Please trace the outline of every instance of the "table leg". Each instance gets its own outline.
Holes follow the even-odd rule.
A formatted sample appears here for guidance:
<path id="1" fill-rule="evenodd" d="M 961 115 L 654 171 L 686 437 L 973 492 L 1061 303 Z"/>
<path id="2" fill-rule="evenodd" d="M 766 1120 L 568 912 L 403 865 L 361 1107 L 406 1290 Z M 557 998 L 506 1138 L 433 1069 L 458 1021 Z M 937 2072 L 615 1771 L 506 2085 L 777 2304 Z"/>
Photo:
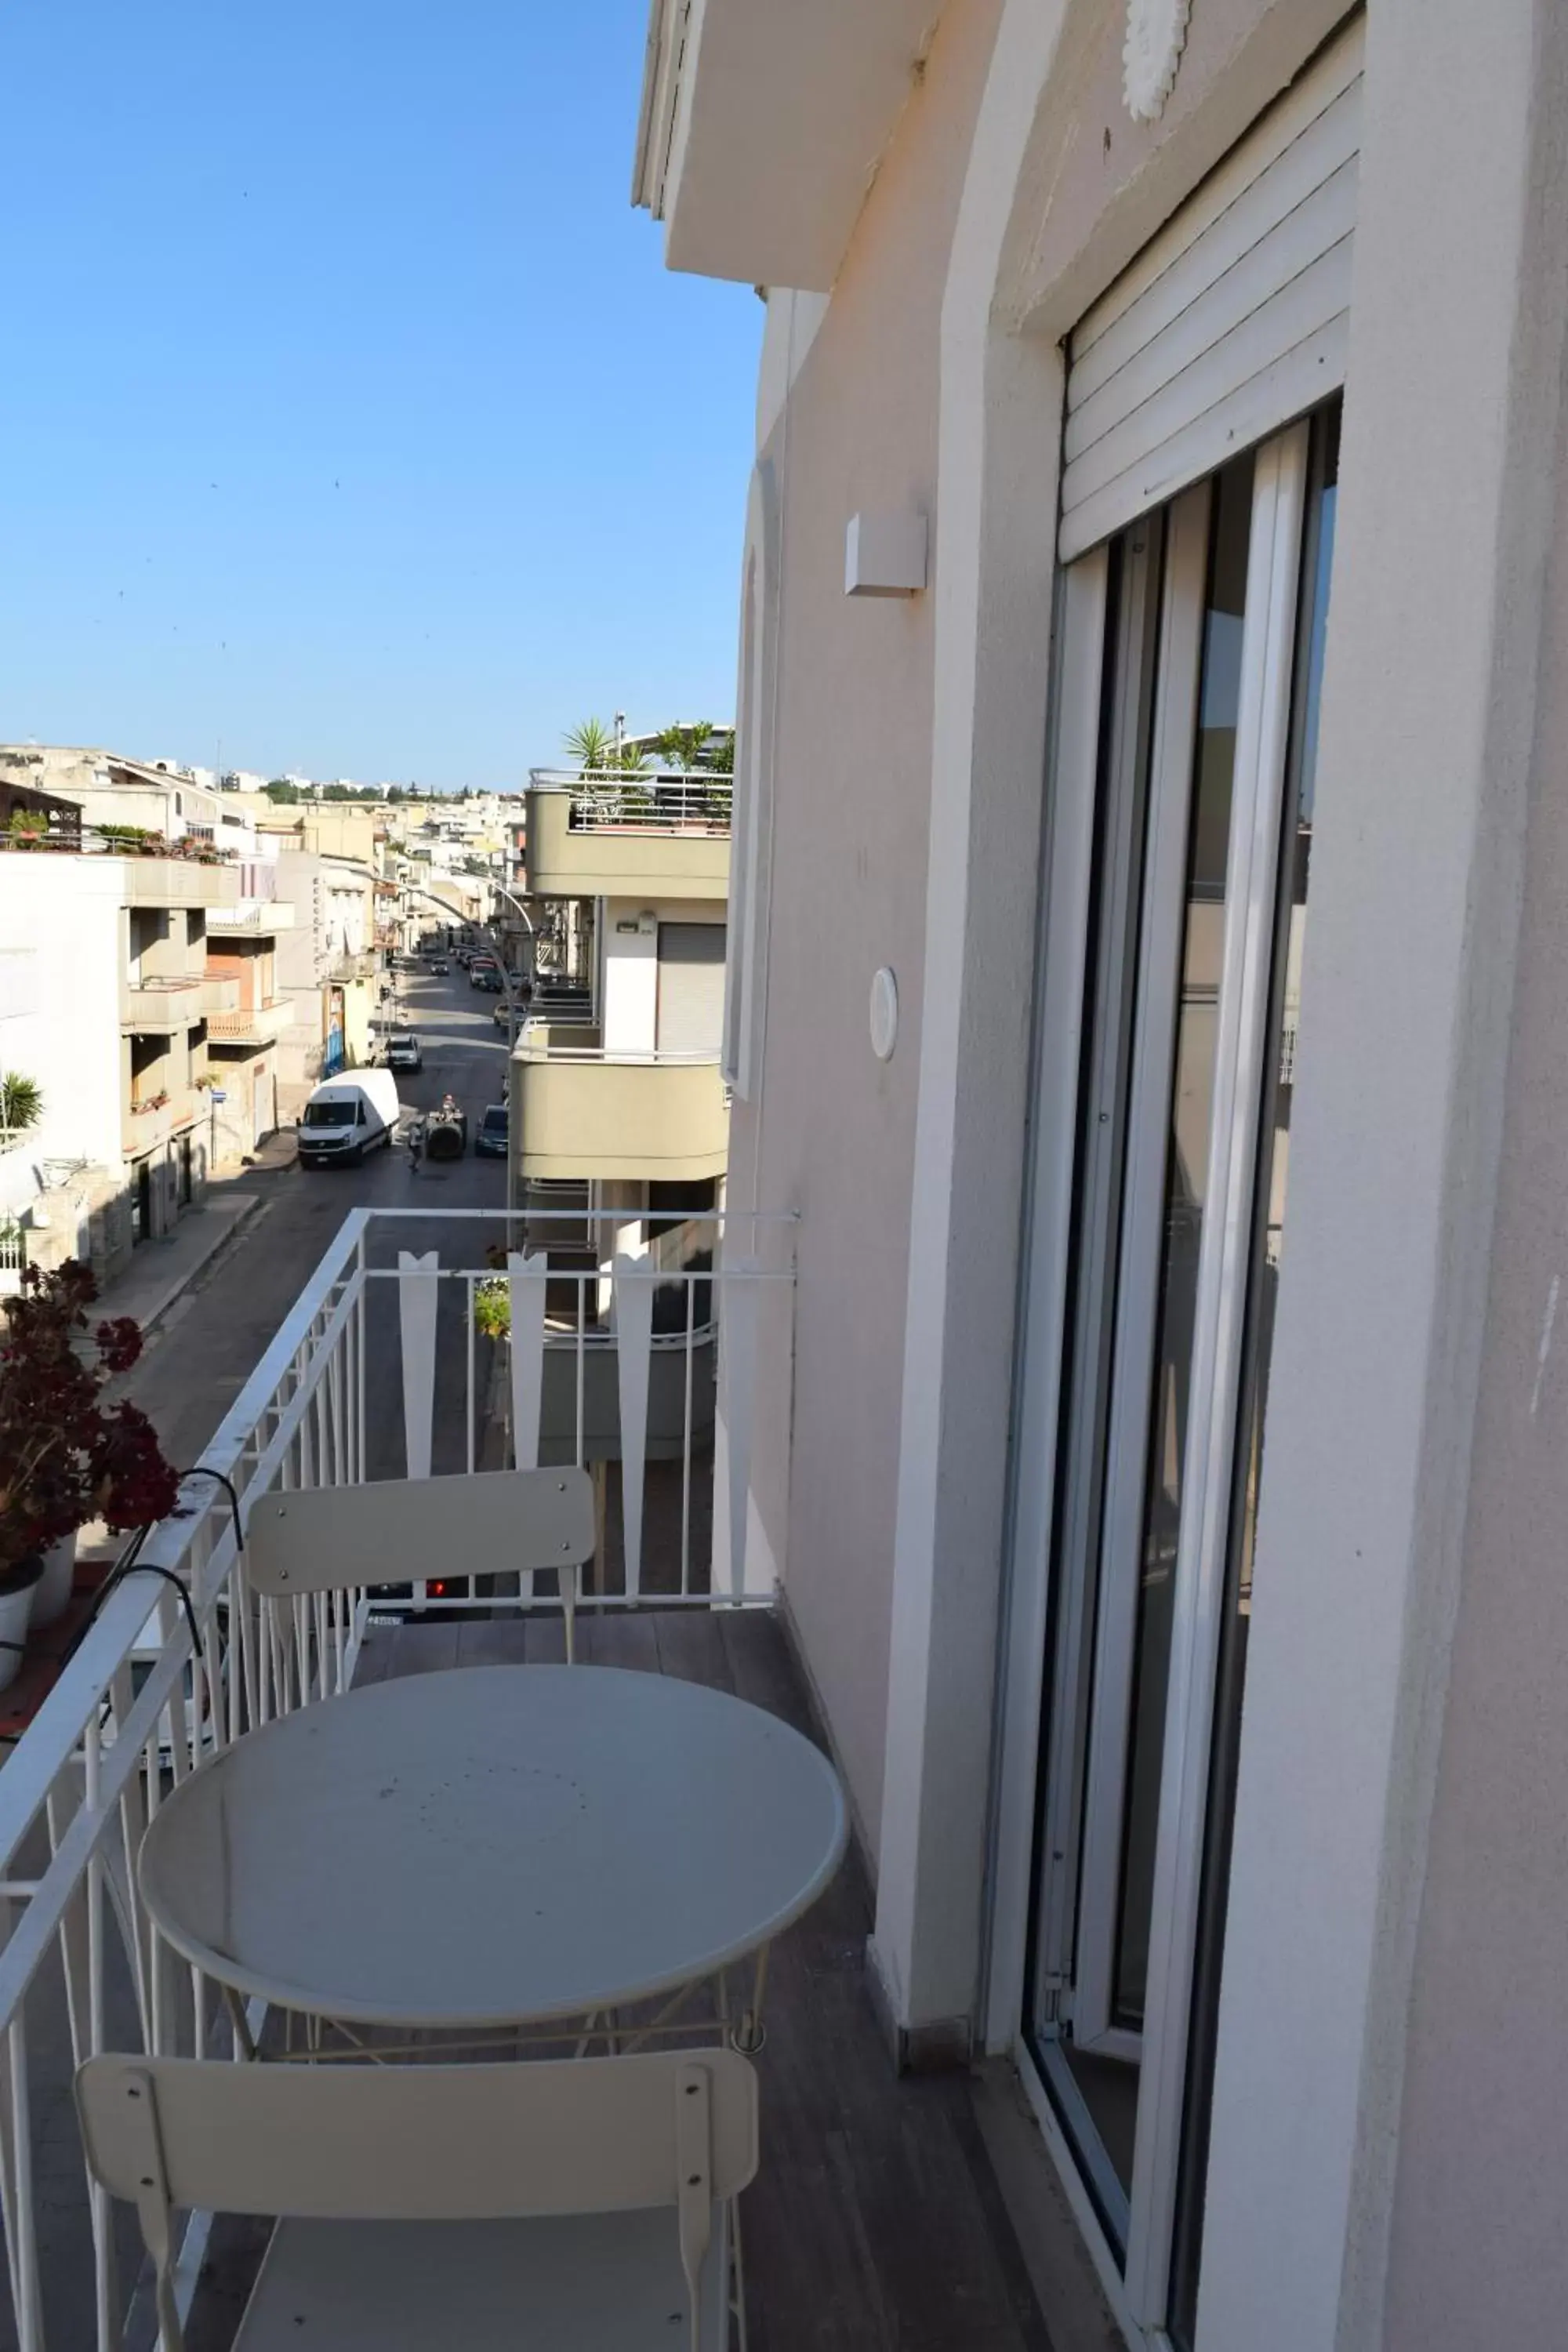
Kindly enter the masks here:
<path id="1" fill-rule="evenodd" d="M 221 1989 L 236 2038 L 247 2062 L 256 2062 L 258 2055 L 257 2046 L 250 2031 L 244 2003 L 231 1985 L 224 1984 Z"/>
<path id="2" fill-rule="evenodd" d="M 752 1999 L 731 2036 L 732 2046 L 742 2054 L 756 2055 L 764 2045 L 766 2034 L 761 2015 L 765 1990 L 769 1946 L 763 1945 L 756 1955 Z"/>

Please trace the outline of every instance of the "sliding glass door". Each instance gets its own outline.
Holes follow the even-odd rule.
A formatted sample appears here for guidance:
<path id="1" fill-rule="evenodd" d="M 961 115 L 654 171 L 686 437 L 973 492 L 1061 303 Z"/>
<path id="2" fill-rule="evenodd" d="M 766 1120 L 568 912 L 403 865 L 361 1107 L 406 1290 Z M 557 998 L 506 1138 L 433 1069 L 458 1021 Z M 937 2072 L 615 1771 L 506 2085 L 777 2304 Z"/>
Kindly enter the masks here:
<path id="1" fill-rule="evenodd" d="M 1286 1180 L 1318 693 L 1331 552 L 1336 417 L 1331 410 L 1235 460 L 1067 573 L 1065 643 L 1099 652 L 1097 723 L 1058 745 L 1053 795 L 1051 902 L 1059 950 L 1047 940 L 1043 1028 L 1077 1038 L 1070 1218 L 1032 1245 L 1060 1254 L 1059 1311 L 1027 1343 L 1061 1352 L 1052 1426 L 1019 1429 L 1020 1477 L 1048 1485 L 1048 1612 L 1024 2036 L 1123 2263 L 1131 2314 L 1148 2327 L 1191 2326 L 1234 1767 Z M 1040 1150 L 1056 1149 L 1064 1106 L 1041 1098 Z"/>

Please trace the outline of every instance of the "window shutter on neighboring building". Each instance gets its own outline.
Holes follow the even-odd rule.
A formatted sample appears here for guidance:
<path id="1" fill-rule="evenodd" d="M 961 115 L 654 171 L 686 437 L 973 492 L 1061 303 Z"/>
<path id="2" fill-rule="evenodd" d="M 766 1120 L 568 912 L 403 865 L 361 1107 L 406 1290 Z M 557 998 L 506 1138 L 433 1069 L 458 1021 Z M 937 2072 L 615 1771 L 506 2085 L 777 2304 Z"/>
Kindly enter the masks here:
<path id="1" fill-rule="evenodd" d="M 726 927 L 721 922 L 660 922 L 658 934 L 658 994 L 656 1040 L 658 1052 L 718 1055 L 723 1024 Z"/>

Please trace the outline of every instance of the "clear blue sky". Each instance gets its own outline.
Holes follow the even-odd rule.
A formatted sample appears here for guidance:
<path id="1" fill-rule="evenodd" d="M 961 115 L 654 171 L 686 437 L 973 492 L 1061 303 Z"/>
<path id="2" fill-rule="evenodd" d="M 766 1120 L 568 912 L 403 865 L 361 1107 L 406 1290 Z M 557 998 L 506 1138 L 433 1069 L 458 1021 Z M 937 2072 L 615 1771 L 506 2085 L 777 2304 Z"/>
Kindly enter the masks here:
<path id="1" fill-rule="evenodd" d="M 736 599 L 762 309 L 752 291 L 667 274 L 658 229 L 628 204 L 647 0 L 9 0 L 0 16 L 5 133 L 0 246 L 10 326 L 0 367 L 0 740 L 102 743 L 137 756 L 248 767 L 456 786 L 513 783 L 579 719 L 624 708 L 633 726 L 733 714 Z"/>

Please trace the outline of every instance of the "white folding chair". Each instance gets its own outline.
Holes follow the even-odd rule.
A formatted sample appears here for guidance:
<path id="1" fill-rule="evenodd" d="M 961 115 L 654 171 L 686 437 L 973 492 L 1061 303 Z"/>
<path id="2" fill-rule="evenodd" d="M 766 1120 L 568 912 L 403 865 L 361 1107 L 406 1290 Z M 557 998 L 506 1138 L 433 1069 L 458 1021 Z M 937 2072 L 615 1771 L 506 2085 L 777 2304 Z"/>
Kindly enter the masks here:
<path id="1" fill-rule="evenodd" d="M 84 2144 L 91 2171 L 111 2194 L 135 2203 L 154 2271 L 163 2352 L 184 2352 L 174 2292 L 174 2210 L 227 2211 L 279 2217 L 232 2352 L 727 2352 L 732 2308 L 745 2335 L 732 2202 L 757 2170 L 757 2078 L 734 2052 L 708 2052 L 474 2066 L 288 2066 L 113 2055 L 88 2060 L 75 2078 Z"/>
<path id="2" fill-rule="evenodd" d="M 596 1549 L 593 1481 L 580 1467 L 563 1467 L 268 1491 L 248 1506 L 245 1562 L 251 1590 L 279 1599 L 428 1578 L 499 1570 L 528 1575 L 551 1568 L 558 1571 L 568 1662 L 574 1658 L 574 1610 L 581 1594 L 581 1571 Z"/>

